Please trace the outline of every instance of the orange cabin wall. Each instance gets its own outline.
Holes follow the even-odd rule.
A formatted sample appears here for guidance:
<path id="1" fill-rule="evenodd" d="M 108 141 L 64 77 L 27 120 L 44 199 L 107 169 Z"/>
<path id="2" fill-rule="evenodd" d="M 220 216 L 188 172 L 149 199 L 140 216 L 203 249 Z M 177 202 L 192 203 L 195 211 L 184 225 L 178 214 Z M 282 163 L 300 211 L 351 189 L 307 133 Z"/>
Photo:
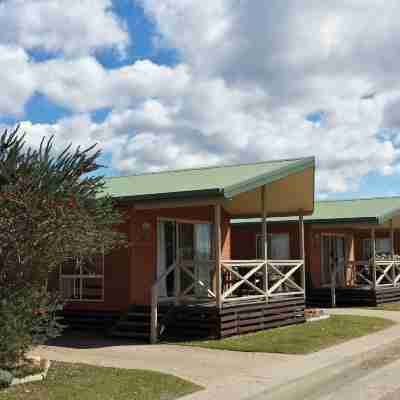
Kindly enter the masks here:
<path id="1" fill-rule="evenodd" d="M 129 263 L 131 255 L 131 250 L 129 247 L 125 247 L 113 251 L 113 252 L 105 256 L 104 263 L 104 301 L 98 302 L 89 302 L 85 301 L 79 302 L 75 301 L 67 303 L 65 308 L 68 310 L 80 310 L 103 311 L 117 311 L 126 309 L 129 304 Z M 117 227 L 118 231 L 125 233 L 128 239 L 130 238 L 130 225 L 129 216 L 127 216 L 126 222 Z"/>
<path id="2" fill-rule="evenodd" d="M 232 259 L 238 260 L 243 259 L 256 259 L 256 235 L 261 233 L 261 224 L 233 224 L 231 227 Z M 299 228 L 297 223 L 267 223 L 267 232 L 276 234 L 281 233 L 289 233 L 290 258 L 294 259 L 299 258 L 300 254 L 299 241 Z"/>
<path id="3" fill-rule="evenodd" d="M 138 304 L 143 305 L 150 304 L 151 298 L 151 287 L 156 278 L 157 258 L 157 219 L 162 217 L 212 222 L 214 221 L 214 206 L 199 206 L 197 207 L 185 207 L 136 210 L 132 206 L 126 213 L 126 222 L 119 228 L 126 233 L 130 244 L 128 248 L 117 250 L 105 258 L 104 297 L 104 302 L 69 302 L 66 309 L 81 310 L 122 311 L 127 309 L 132 304 Z M 221 217 L 222 258 L 231 259 L 231 239 L 230 216 L 222 208 Z M 148 234 L 146 237 L 143 230 L 143 224 L 148 224 L 149 228 Z"/>

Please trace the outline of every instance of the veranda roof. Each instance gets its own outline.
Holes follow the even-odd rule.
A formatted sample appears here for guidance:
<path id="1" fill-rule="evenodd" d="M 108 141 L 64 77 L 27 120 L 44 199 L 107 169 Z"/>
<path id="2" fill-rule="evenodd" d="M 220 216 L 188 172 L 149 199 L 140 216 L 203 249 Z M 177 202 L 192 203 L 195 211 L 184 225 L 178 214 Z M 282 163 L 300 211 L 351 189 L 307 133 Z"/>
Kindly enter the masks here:
<path id="1" fill-rule="evenodd" d="M 305 222 L 311 223 L 340 224 L 362 223 L 377 224 L 379 225 L 388 224 L 392 218 L 395 226 L 400 226 L 400 196 L 396 197 L 382 197 L 362 199 L 337 200 L 327 201 L 316 201 L 313 215 L 305 216 Z M 254 219 L 242 219 L 232 220 L 233 224 L 254 223 L 261 223 L 260 219 L 256 218 Z M 290 218 L 275 218 L 275 221 L 290 221 Z"/>
<path id="2" fill-rule="evenodd" d="M 233 215 L 240 216 L 258 216 L 261 212 L 261 189 L 264 184 L 267 188 L 267 196 L 266 205 L 269 214 L 279 216 L 296 214 L 301 210 L 303 214 L 312 213 L 314 206 L 314 173 L 315 161 L 313 157 L 295 159 L 270 161 L 247 164 L 176 170 L 106 178 L 106 193 L 117 199 L 136 202 L 214 198 L 222 200 L 224 208 Z"/>

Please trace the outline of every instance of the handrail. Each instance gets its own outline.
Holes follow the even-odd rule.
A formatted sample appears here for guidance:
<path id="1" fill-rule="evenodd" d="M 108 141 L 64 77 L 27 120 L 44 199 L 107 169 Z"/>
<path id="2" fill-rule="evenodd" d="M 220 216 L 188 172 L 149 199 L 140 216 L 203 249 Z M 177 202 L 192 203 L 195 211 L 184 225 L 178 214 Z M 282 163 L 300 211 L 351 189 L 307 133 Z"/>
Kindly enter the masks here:
<path id="1" fill-rule="evenodd" d="M 298 294 L 305 295 L 305 289 L 300 282 L 300 285 L 293 279 L 293 275 L 304 267 L 304 260 L 300 259 L 290 260 L 265 260 L 258 259 L 254 260 L 221 260 L 221 270 L 223 269 L 230 273 L 233 277 L 239 279 L 222 293 L 222 297 L 223 301 L 233 301 L 234 299 L 229 297 L 240 287 L 244 284 L 251 288 L 255 294 L 244 297 L 251 298 L 264 297 L 266 300 L 269 297 L 285 295 Z M 251 277 L 264 267 L 265 269 L 266 278 L 263 288 L 256 286 L 254 281 L 249 281 Z M 278 289 L 283 287 L 284 283 L 292 290 L 282 293 L 277 293 Z M 271 272 L 278 276 L 278 280 L 273 282 L 270 287 L 271 277 Z M 246 268 L 250 270 L 244 274 L 238 272 L 238 268 L 242 269 Z M 288 267 L 290 270 L 282 270 L 283 267 Z M 244 298 L 242 295 L 237 300 Z"/>
<path id="2" fill-rule="evenodd" d="M 157 313 L 158 299 L 158 289 L 159 285 L 176 267 L 176 262 L 167 268 L 153 284 L 151 288 L 151 334 L 150 340 L 152 344 L 156 343 L 158 338 L 158 317 Z"/>
<path id="3" fill-rule="evenodd" d="M 353 266 L 352 267 L 355 280 L 354 285 L 356 286 L 360 285 L 359 280 L 361 280 L 361 284 L 365 284 L 370 286 L 372 289 L 373 285 L 373 281 L 369 279 L 370 277 L 371 271 L 375 270 L 377 275 L 376 283 L 376 287 L 397 287 L 400 280 L 400 261 L 396 259 L 390 259 L 375 260 L 375 268 L 373 264 L 369 261 L 352 261 L 348 263 Z M 360 266 L 362 268 L 360 271 Z"/>
<path id="4" fill-rule="evenodd" d="M 295 294 L 305 294 L 305 288 L 295 282 L 292 278 L 295 272 L 303 268 L 304 268 L 304 260 L 268 260 L 267 265 L 271 267 L 271 270 L 280 276 L 280 279 L 269 288 L 268 293 L 269 297 L 276 296 L 286 294 L 286 295 Z M 282 287 L 283 283 L 295 289 L 289 292 L 279 293 L 274 293 L 277 289 Z M 279 270 L 279 268 L 285 266 L 291 268 L 285 273 Z"/>

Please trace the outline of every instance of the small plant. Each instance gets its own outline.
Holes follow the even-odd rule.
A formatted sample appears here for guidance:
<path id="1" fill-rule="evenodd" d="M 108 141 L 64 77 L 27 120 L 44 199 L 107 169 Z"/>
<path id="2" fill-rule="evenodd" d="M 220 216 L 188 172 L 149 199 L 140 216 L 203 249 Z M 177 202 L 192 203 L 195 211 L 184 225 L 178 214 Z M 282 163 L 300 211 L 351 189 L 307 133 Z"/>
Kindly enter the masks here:
<path id="1" fill-rule="evenodd" d="M 45 343 L 50 338 L 56 337 L 60 332 L 62 327 L 59 322 L 57 312 L 62 308 L 62 304 L 58 298 L 40 287 L 31 286 L 11 287 L 0 287 L 0 319 L 2 322 L 0 325 L 0 368 L 10 372 L 23 363 L 25 355 L 33 346 Z"/>
<path id="2" fill-rule="evenodd" d="M 13 375 L 8 371 L 1 369 L 0 370 L 0 389 L 5 388 L 11 385 L 13 379 Z"/>

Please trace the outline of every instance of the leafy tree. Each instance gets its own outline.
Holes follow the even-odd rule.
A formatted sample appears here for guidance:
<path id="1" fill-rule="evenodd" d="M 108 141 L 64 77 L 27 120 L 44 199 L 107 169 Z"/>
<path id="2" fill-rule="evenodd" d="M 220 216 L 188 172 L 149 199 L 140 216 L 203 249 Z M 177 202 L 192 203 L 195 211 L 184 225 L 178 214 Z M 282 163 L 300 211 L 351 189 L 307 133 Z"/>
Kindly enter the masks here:
<path id="1" fill-rule="evenodd" d="M 93 174 L 100 167 L 97 161 L 101 151 L 95 151 L 94 146 L 82 150 L 78 147 L 73 152 L 70 145 L 56 156 L 53 147 L 53 137 L 47 140 L 43 139 L 38 150 L 28 146 L 18 128 L 11 132 L 5 131 L 0 138 L 0 285 L 23 283 L 44 283 L 51 272 L 57 269 L 67 257 L 89 257 L 108 252 L 113 248 L 124 243 L 124 237 L 115 230 L 115 225 L 121 222 L 121 215 L 115 207 L 111 198 L 104 195 L 104 177 Z"/>
<path id="2" fill-rule="evenodd" d="M 104 195 L 105 183 L 103 177 L 93 173 L 101 167 L 97 162 L 100 152 L 95 150 L 94 146 L 84 149 L 77 148 L 73 151 L 70 145 L 57 155 L 53 146 L 53 137 L 47 140 L 43 139 L 38 149 L 30 148 L 25 141 L 25 135 L 17 128 L 12 131 L 5 131 L 0 137 L 0 366 L 9 369 L 19 361 L 33 345 L 44 342 L 47 338 L 55 336 L 60 330 L 56 315 L 60 305 L 58 297 L 46 292 L 46 285 L 49 275 L 53 272 L 69 257 L 95 257 L 125 243 L 125 237 L 114 228 L 122 221 L 122 217 L 109 196 Z"/>

